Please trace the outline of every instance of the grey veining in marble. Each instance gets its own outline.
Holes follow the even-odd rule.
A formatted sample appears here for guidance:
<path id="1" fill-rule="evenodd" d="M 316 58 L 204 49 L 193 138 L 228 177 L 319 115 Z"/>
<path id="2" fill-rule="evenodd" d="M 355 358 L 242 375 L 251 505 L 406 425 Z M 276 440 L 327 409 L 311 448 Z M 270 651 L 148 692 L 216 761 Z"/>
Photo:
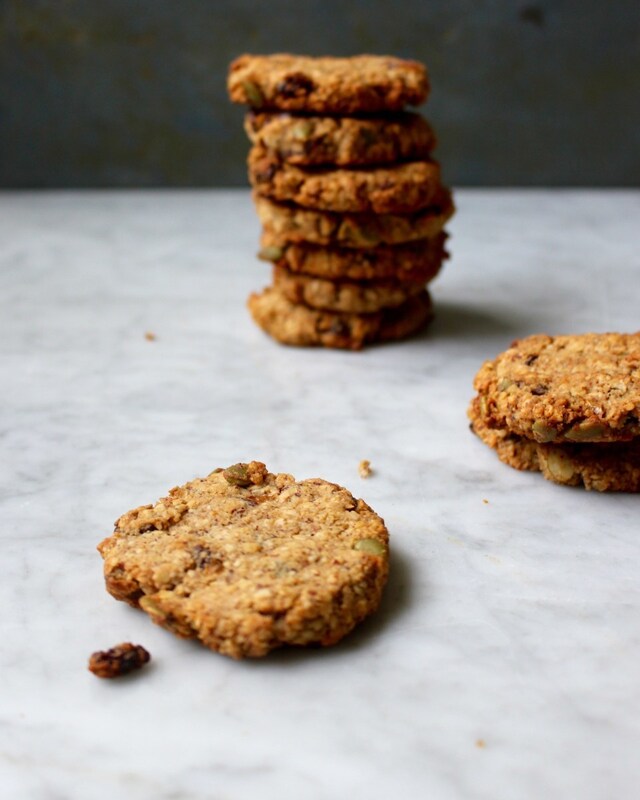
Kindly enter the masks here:
<path id="1" fill-rule="evenodd" d="M 459 212 L 450 227 L 452 258 L 433 288 L 438 318 L 427 334 L 409 342 L 352 353 L 279 348 L 251 323 L 244 306 L 247 294 L 268 282 L 268 267 L 254 258 L 259 228 L 247 191 L 0 194 L 0 362 L 2 378 L 0 492 L 3 579 L 0 584 L 3 629 L 0 668 L 0 795 L 13 800 L 193 798 L 452 798 L 536 800 L 542 797 L 600 800 L 635 796 L 640 780 L 640 683 L 639 497 L 601 495 L 557 487 L 537 476 L 510 470 L 468 432 L 465 414 L 475 370 L 517 336 L 538 332 L 640 329 L 637 299 L 639 192 L 487 191 L 458 191 Z M 392 575 L 381 611 L 335 649 L 278 653 L 260 662 L 234 662 L 170 635 L 104 592 L 97 546 L 119 514 L 221 464 L 259 457 L 272 469 L 335 480 L 366 499 L 387 521 L 393 544 Z M 90 651 L 127 640 L 143 643 L 154 656 L 148 672 L 117 682 L 98 681 L 84 668 Z M 364 482 L 356 471 L 359 460 L 369 458 L 376 474 Z"/>

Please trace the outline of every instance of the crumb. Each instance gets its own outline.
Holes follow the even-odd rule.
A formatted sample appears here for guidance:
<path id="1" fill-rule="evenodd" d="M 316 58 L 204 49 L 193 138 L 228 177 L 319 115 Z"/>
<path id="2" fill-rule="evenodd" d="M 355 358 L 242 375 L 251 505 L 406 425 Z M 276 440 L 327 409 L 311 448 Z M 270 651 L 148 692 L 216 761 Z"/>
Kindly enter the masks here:
<path id="1" fill-rule="evenodd" d="M 121 676 L 140 668 L 150 660 L 150 654 L 143 646 L 123 643 L 107 650 L 94 652 L 90 657 L 88 669 L 99 678 L 112 678 Z"/>
<path id="2" fill-rule="evenodd" d="M 479 749 L 485 748 L 486 744 L 484 739 L 478 738 L 475 743 L 476 747 L 481 748 Z"/>
<path id="3" fill-rule="evenodd" d="M 482 502 L 484 503 L 482 504 L 489 504 L 489 503 L 488 499 L 483 498 Z"/>
<path id="4" fill-rule="evenodd" d="M 358 468 L 359 474 L 362 479 L 367 478 L 371 476 L 372 472 L 369 460 L 364 459 L 360 461 Z"/>
<path id="5" fill-rule="evenodd" d="M 157 337 L 156 338 L 156 334 L 150 331 L 146 331 L 148 332 L 145 332 L 144 336 L 147 341 L 155 341 Z"/>

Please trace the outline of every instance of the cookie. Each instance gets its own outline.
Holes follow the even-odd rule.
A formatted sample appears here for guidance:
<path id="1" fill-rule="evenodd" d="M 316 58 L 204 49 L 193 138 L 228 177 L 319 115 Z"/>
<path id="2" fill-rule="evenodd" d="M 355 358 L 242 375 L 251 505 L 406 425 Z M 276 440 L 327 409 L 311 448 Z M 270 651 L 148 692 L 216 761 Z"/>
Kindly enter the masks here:
<path id="1" fill-rule="evenodd" d="M 490 427 L 501 428 L 542 443 L 628 441 L 640 434 L 640 334 L 590 333 L 579 335 L 551 336 L 539 334 L 514 342 L 510 348 L 492 361 L 486 361 L 475 378 L 474 385 L 481 400 L 483 421 Z"/>
<path id="2" fill-rule="evenodd" d="M 583 486 L 587 489 L 605 492 L 624 492 L 635 493 L 640 492 L 640 441 L 635 440 L 628 442 L 611 442 L 599 444 L 538 444 L 538 455 L 539 467 L 545 479 L 561 484 L 572 486 Z"/>
<path id="3" fill-rule="evenodd" d="M 399 245 L 381 245 L 371 248 L 351 248 L 327 247 L 306 243 L 291 243 L 268 232 L 264 232 L 261 241 L 262 246 L 258 254 L 261 259 L 274 262 L 278 266 L 296 274 L 300 273 L 327 280 L 343 280 L 360 281 L 393 280 L 426 284 L 437 275 L 443 262 L 448 256 L 445 249 L 446 234 L 441 233 L 430 239 L 423 239 Z"/>
<path id="4" fill-rule="evenodd" d="M 426 290 L 412 297 L 401 306 L 369 314 L 359 314 L 324 311 L 290 302 L 278 288 L 268 287 L 259 294 L 254 293 L 249 297 L 248 306 L 254 320 L 262 329 L 280 343 L 295 346 L 320 346 L 342 349 L 359 350 L 366 344 L 406 338 L 422 329 L 432 319 L 432 308 L 430 296 Z"/>
<path id="5" fill-rule="evenodd" d="M 343 115 L 399 111 L 408 105 L 419 105 L 427 99 L 430 87 L 426 68 L 418 62 L 387 56 L 361 55 L 347 58 L 298 56 L 289 54 L 257 55 L 244 54 L 230 64 L 227 84 L 230 100 L 264 110 L 298 111 L 319 114 Z"/>
<path id="6" fill-rule="evenodd" d="M 381 281 L 360 281 L 328 280 L 291 272 L 285 268 L 275 265 L 273 269 L 273 284 L 291 303 L 304 304 L 315 309 L 349 313 L 364 314 L 376 312 L 384 308 L 396 307 L 406 302 L 410 297 L 423 291 L 424 285 L 416 282 L 403 282 L 391 280 Z"/>
<path id="7" fill-rule="evenodd" d="M 320 117 L 295 115 L 284 113 L 250 112 L 245 117 L 244 128 L 253 145 L 265 147 L 290 164 L 301 166 L 359 166 L 421 160 L 428 158 L 436 143 L 435 136 L 428 122 L 420 115 L 409 112 L 378 117 Z"/>
<path id="8" fill-rule="evenodd" d="M 279 240 L 297 243 L 305 242 L 331 247 L 372 248 L 382 244 L 399 244 L 433 237 L 439 234 L 455 211 L 450 194 L 447 190 L 441 190 L 431 206 L 411 214 L 342 214 L 309 210 L 290 204 L 278 203 L 256 194 L 254 196 L 257 213 L 266 234 Z"/>
<path id="9" fill-rule="evenodd" d="M 533 471 L 539 471 L 538 450 L 537 443 L 524 437 L 511 433 L 503 428 L 492 428 L 488 427 L 482 416 L 482 406 L 478 397 L 472 400 L 468 412 L 471 430 L 487 445 L 497 453 L 499 459 L 504 463 L 518 470 Z"/>
<path id="10" fill-rule="evenodd" d="M 510 432 L 506 429 L 490 428 L 484 423 L 476 403 L 472 403 L 469 413 L 472 430 L 483 442 L 496 451 L 499 459 L 510 466 L 520 470 L 540 471 L 547 480 L 563 485 L 582 486 L 588 490 L 607 492 L 640 492 L 640 440 L 635 439 L 629 442 L 542 444 Z"/>
<path id="11" fill-rule="evenodd" d="M 281 160 L 275 153 L 261 146 L 254 146 L 250 151 L 248 160 L 249 180 L 258 193 L 280 202 L 290 202 L 305 208 L 344 213 L 367 213 L 380 214 L 413 212 L 431 205 L 441 190 L 439 165 L 433 161 L 417 161 L 382 167 L 362 168 L 304 169 Z"/>
<path id="12" fill-rule="evenodd" d="M 378 606 L 388 573 L 388 533 L 382 519 L 363 501 L 354 498 L 346 489 L 318 478 L 298 482 L 288 474 L 271 474 L 260 461 L 219 470 L 176 488 L 155 504 L 138 507 L 117 519 L 114 534 L 99 544 L 107 590 L 115 597 L 143 610 L 158 624 L 183 638 L 197 638 L 207 647 L 234 658 L 259 657 L 282 645 L 333 645 Z"/>

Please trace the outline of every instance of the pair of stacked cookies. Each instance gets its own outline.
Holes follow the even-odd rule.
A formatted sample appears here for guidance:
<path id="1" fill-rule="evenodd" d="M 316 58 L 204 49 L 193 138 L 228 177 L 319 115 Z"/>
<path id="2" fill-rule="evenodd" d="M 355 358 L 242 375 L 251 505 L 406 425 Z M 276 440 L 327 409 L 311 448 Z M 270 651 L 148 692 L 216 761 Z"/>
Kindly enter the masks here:
<path id="1" fill-rule="evenodd" d="M 248 299 L 253 320 L 278 341 L 291 345 L 315 345 L 359 350 L 366 343 L 402 338 L 418 331 L 432 318 L 432 304 L 426 285 L 437 275 L 446 256 L 444 226 L 454 211 L 450 193 L 441 183 L 439 165 L 430 157 L 436 140 L 427 120 L 404 107 L 425 102 L 429 91 L 428 73 L 420 63 L 388 57 L 315 58 L 284 55 L 242 56 L 231 65 L 227 84 L 232 101 L 250 106 L 244 127 L 253 145 L 247 162 L 257 210 L 263 229 L 260 256 L 273 264 L 273 285 Z"/>
<path id="2" fill-rule="evenodd" d="M 472 429 L 505 463 L 519 470 L 540 470 L 545 478 L 557 483 L 601 491 L 640 492 L 640 334 L 591 334 L 555 336 L 539 334 L 515 342 L 494 360 L 485 362 L 476 376 L 474 384 L 477 394 L 468 410 Z"/>

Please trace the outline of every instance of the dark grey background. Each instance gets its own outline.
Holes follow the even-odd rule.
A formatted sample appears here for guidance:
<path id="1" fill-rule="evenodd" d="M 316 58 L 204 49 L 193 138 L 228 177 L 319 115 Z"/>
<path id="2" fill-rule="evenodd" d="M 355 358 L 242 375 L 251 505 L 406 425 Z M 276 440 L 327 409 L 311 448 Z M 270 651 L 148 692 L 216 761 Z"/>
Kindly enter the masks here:
<path id="1" fill-rule="evenodd" d="M 292 52 L 345 55 L 365 52 L 400 55 L 425 61 L 431 72 L 433 95 L 423 110 L 436 126 L 441 143 L 437 153 L 448 181 L 458 185 L 524 185 L 635 186 L 640 185 L 640 0 L 436 0 L 411 2 L 308 0 L 235 0 L 0 0 L 0 185 L 7 187 L 161 186 L 246 185 L 244 162 L 248 145 L 241 128 L 242 110 L 229 104 L 224 83 L 229 62 L 242 52 Z"/>

